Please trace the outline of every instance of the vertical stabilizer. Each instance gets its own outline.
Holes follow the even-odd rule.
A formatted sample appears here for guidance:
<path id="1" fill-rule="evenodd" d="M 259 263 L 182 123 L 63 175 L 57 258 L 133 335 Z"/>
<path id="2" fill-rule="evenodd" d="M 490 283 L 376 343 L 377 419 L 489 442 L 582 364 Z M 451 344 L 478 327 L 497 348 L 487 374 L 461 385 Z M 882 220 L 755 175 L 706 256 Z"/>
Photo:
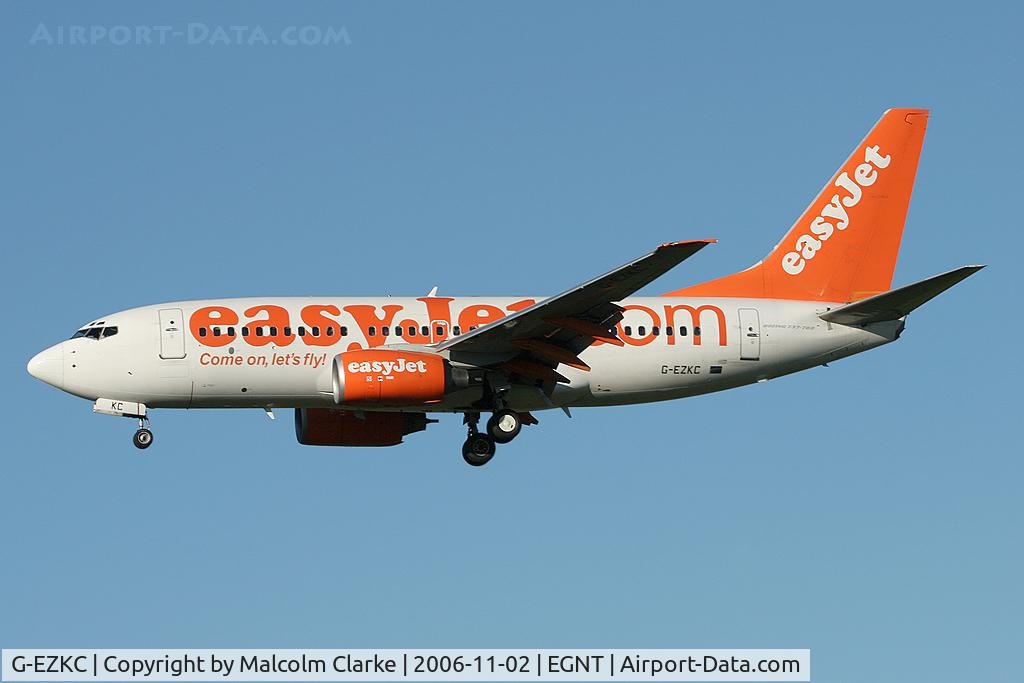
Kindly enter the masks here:
<path id="1" fill-rule="evenodd" d="M 735 296 L 849 302 L 875 295 L 890 289 L 928 118 L 926 109 L 889 109 L 839 169 L 771 253 L 757 265 L 735 274 L 672 292 L 668 296 Z"/>

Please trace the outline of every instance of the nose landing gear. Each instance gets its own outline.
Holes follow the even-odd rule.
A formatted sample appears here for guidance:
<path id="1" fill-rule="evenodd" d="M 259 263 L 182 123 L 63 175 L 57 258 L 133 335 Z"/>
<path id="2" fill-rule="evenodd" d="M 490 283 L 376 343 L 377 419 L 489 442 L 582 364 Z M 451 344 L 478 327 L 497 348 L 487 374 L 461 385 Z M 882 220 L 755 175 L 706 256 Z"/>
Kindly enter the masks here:
<path id="1" fill-rule="evenodd" d="M 133 443 L 137 449 L 145 449 L 152 445 L 154 437 L 152 431 L 145 426 L 146 422 L 146 418 L 139 418 L 139 429 L 133 434 Z"/>
<path id="2" fill-rule="evenodd" d="M 153 443 L 153 434 L 149 429 L 143 428 L 139 428 L 135 433 L 133 437 L 133 442 L 136 448 L 141 449 L 146 449 Z"/>
<path id="3" fill-rule="evenodd" d="M 152 431 L 146 427 L 149 422 L 147 406 L 143 403 L 125 401 L 117 399 L 100 398 L 95 401 L 93 408 L 94 413 L 138 419 L 138 429 L 133 436 L 133 443 L 137 449 L 145 449 L 152 445 L 154 438 Z"/>

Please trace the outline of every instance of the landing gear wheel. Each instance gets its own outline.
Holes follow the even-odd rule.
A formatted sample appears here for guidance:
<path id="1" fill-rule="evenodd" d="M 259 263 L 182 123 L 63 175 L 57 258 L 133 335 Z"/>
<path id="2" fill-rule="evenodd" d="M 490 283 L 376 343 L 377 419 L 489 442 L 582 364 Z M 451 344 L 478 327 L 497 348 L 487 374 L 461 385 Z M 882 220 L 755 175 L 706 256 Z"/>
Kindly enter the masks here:
<path id="1" fill-rule="evenodd" d="M 133 437 L 133 444 L 139 449 L 147 449 L 152 443 L 154 438 L 152 433 L 149 429 L 143 428 L 139 428 L 135 433 Z"/>
<path id="2" fill-rule="evenodd" d="M 464 459 L 466 463 L 472 466 L 478 467 L 483 465 L 490 461 L 494 455 L 496 450 L 495 441 L 490 437 L 486 435 L 477 433 L 469 436 L 463 446 L 462 450 Z"/>
<path id="3" fill-rule="evenodd" d="M 500 410 L 495 412 L 488 421 L 486 426 L 487 432 L 493 439 L 496 443 L 501 444 L 507 443 L 513 440 L 519 433 L 522 427 L 522 420 L 516 412 L 509 410 Z"/>

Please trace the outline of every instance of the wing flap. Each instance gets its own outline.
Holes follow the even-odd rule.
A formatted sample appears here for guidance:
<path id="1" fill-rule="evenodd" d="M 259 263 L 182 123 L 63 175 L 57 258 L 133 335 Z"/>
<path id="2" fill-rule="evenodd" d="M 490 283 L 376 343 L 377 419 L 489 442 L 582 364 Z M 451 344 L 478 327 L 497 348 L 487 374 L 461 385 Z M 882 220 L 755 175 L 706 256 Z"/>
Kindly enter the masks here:
<path id="1" fill-rule="evenodd" d="M 588 372 L 591 368 L 573 353 L 565 347 L 536 339 L 520 339 L 512 342 L 517 346 L 548 360 L 556 365 L 562 364 Z"/>
<path id="2" fill-rule="evenodd" d="M 575 332 L 585 337 L 589 337 L 595 340 L 618 346 L 624 346 L 624 342 L 601 325 L 588 321 L 577 318 L 573 318 L 555 317 L 557 318 L 545 318 L 546 322 L 560 328 L 565 328 Z"/>
<path id="3" fill-rule="evenodd" d="M 514 359 L 502 363 L 500 367 L 505 370 L 511 373 L 516 373 L 532 379 L 539 380 L 543 382 L 564 383 L 568 384 L 570 380 L 549 366 L 523 359 Z"/>

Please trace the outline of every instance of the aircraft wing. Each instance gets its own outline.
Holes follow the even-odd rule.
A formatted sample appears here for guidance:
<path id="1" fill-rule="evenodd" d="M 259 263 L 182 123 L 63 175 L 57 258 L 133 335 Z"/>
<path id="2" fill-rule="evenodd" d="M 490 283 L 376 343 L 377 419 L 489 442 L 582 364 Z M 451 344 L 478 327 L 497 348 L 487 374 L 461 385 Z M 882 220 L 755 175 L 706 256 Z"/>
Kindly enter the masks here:
<path id="1" fill-rule="evenodd" d="M 622 310 L 618 303 L 715 240 L 696 240 L 661 245 L 653 252 L 591 280 L 475 330 L 440 343 L 436 348 L 454 354 L 484 354 L 499 359 L 493 364 L 502 365 L 508 372 L 546 381 L 568 381 L 554 370 L 560 363 L 586 370 L 590 369 L 577 357 L 581 351 L 598 341 L 622 346 L 623 342 L 618 339 L 615 327 L 622 317 Z"/>

